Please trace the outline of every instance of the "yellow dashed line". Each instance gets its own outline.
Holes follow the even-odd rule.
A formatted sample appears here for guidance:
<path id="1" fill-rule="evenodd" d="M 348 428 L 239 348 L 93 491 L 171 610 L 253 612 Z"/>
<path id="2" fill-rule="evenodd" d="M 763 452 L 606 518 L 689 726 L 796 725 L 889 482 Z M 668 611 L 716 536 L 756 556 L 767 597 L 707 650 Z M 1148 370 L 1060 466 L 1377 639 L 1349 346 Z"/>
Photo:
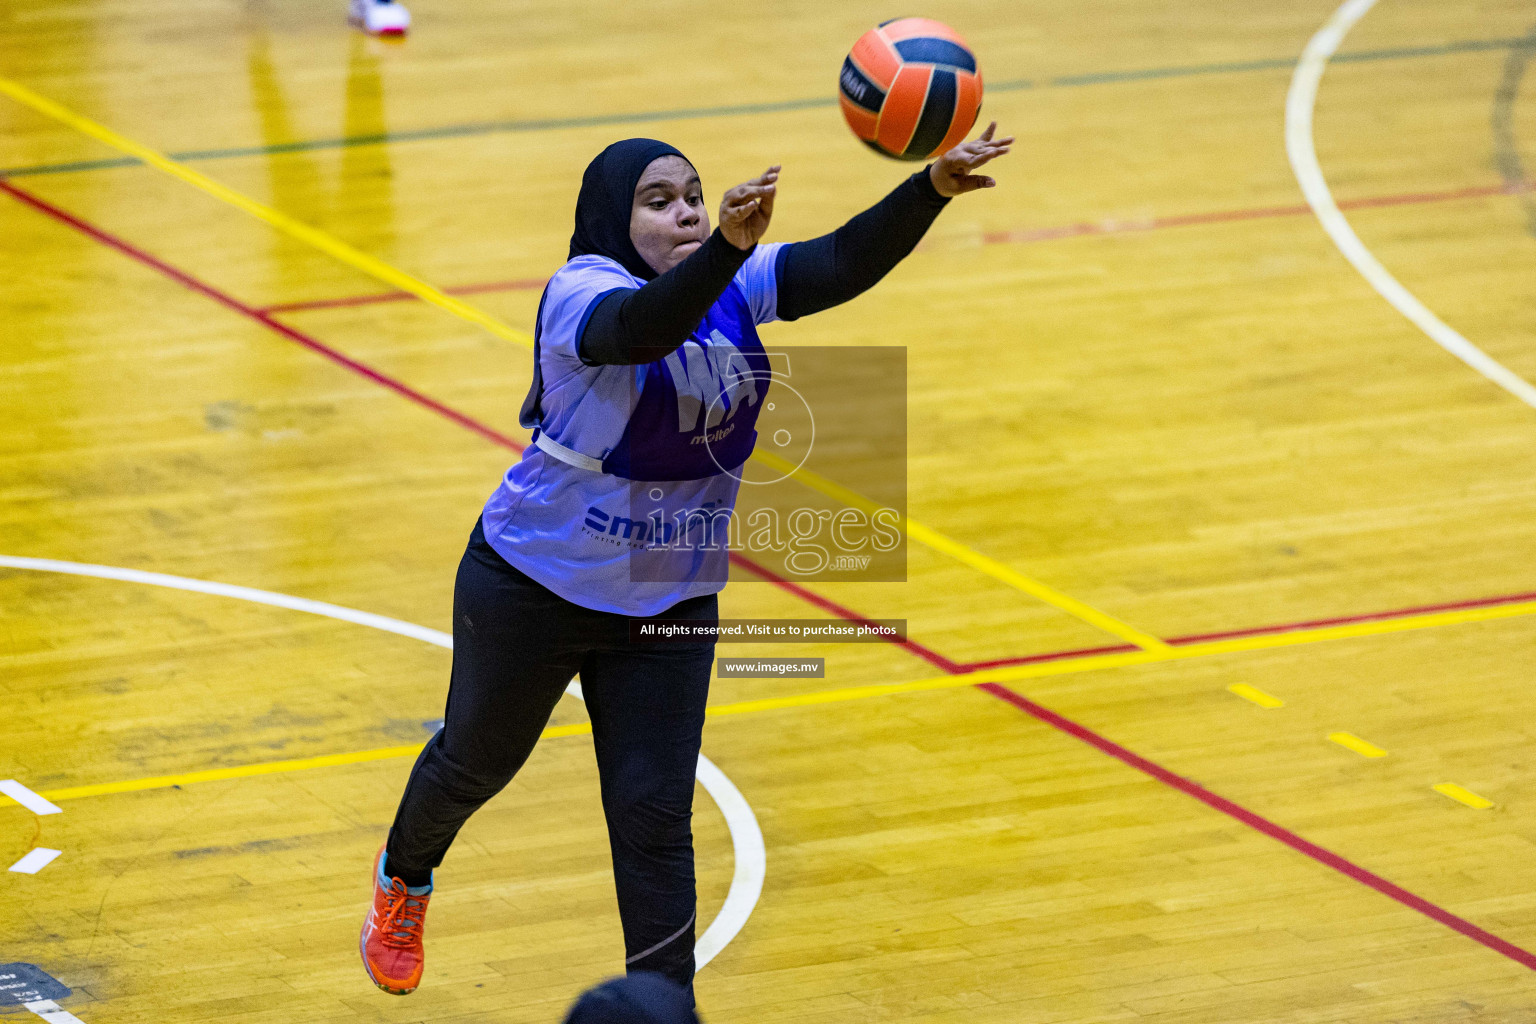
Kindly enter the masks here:
<path id="1" fill-rule="evenodd" d="M 1247 684 L 1230 684 L 1226 689 L 1230 692 L 1263 708 L 1272 709 L 1283 707 L 1285 702 L 1281 699 Z"/>
<path id="2" fill-rule="evenodd" d="M 1328 735 L 1329 740 L 1356 753 L 1368 758 L 1379 758 L 1387 756 L 1387 751 L 1361 738 L 1346 732 L 1335 732 Z"/>
<path id="3" fill-rule="evenodd" d="M 1453 800 L 1475 809 L 1487 809 L 1494 806 L 1493 802 L 1454 783 L 1443 783 L 1430 787 L 1435 791 Z"/>

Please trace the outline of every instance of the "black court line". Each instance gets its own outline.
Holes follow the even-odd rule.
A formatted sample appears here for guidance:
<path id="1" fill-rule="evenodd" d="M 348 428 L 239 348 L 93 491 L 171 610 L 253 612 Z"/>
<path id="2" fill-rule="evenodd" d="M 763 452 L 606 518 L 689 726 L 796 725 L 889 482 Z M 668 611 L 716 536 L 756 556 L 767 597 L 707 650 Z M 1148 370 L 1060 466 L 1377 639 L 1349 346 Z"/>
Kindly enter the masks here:
<path id="1" fill-rule="evenodd" d="M 1509 51 L 1500 83 L 1495 93 L 1491 115 L 1491 122 L 1496 163 L 1501 176 L 1506 184 L 1526 182 L 1525 169 L 1520 152 L 1518 135 L 1515 128 L 1514 114 L 1519 92 L 1529 66 L 1536 57 L 1536 25 L 1528 35 Z M 1527 194 L 1521 200 L 1525 208 L 1528 232 L 1536 237 L 1536 199 Z"/>
<path id="2" fill-rule="evenodd" d="M 190 162 L 513 133 L 524 133 L 647 122 L 743 116 L 837 107 L 837 100 L 830 90 L 828 96 L 759 103 L 679 108 L 575 117 L 486 121 L 255 146 L 181 151 L 167 154 L 178 161 Z M 988 83 L 987 93 L 1075 87 L 1288 69 L 1296 64 L 1294 56 L 1243 61 L 1088 73 L 1040 79 L 1017 79 Z M 1529 37 L 1463 40 L 1428 45 L 1345 52 L 1330 58 L 1334 63 L 1397 60 L 1514 49 L 1529 45 Z M 134 158 L 122 157 L 0 169 L 0 177 L 22 177 L 136 166 L 142 162 Z"/>

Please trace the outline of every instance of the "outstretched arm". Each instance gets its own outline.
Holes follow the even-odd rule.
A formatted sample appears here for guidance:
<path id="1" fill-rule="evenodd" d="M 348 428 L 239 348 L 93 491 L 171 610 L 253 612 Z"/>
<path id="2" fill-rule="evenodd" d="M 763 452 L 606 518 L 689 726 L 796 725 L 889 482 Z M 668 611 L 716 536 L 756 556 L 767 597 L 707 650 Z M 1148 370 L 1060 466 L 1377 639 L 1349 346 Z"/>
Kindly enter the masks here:
<path id="1" fill-rule="evenodd" d="M 755 247 L 771 219 L 778 170 L 775 166 L 758 178 L 729 190 L 721 201 L 719 227 L 681 263 L 637 289 L 619 288 L 597 301 L 577 341 L 580 358 L 589 365 L 631 365 L 659 360 L 683 344 L 727 286 Z"/>
<path id="2" fill-rule="evenodd" d="M 995 121 L 975 141 L 963 143 L 941 156 L 936 162 L 908 179 L 882 200 L 827 236 L 785 246 L 778 254 L 778 316 L 787 321 L 846 302 L 872 287 L 913 250 L 950 198 L 976 189 L 995 187 L 995 179 L 971 172 L 1009 151 L 1013 138 L 994 139 Z"/>

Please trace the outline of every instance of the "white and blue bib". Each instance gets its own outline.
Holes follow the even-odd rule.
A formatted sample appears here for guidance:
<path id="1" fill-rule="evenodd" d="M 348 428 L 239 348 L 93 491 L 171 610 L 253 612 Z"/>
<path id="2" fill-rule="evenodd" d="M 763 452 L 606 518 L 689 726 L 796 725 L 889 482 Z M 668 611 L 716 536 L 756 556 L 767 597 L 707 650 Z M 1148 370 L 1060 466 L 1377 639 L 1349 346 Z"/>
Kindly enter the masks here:
<path id="1" fill-rule="evenodd" d="M 769 386 L 769 366 L 755 326 L 777 319 L 776 255 L 781 244 L 759 245 L 687 341 L 663 360 L 635 366 L 589 366 L 580 360 L 577 343 L 594 306 L 611 291 L 645 284 L 607 256 L 583 255 L 569 261 L 549 280 L 539 311 L 536 354 L 543 383 L 538 432 L 554 446 L 530 445 L 487 502 L 481 518 L 487 541 L 507 562 L 563 598 L 592 609 L 639 616 L 656 615 L 682 600 L 722 590 L 729 566 L 723 526 L 715 543 L 701 543 L 711 519 L 732 513 L 739 482 L 733 471 L 752 453 L 757 416 Z M 698 529 L 700 544 L 678 531 Z"/>

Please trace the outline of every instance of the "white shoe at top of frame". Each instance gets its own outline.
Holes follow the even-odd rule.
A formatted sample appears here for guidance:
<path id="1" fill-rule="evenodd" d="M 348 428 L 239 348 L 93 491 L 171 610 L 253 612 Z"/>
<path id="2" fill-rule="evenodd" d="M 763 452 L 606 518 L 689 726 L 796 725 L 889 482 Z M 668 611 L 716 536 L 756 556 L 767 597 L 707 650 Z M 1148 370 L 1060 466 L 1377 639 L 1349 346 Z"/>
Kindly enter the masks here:
<path id="1" fill-rule="evenodd" d="M 373 35 L 403 36 L 409 28 L 411 17 L 404 5 L 396 0 L 350 0 L 349 22 Z"/>

